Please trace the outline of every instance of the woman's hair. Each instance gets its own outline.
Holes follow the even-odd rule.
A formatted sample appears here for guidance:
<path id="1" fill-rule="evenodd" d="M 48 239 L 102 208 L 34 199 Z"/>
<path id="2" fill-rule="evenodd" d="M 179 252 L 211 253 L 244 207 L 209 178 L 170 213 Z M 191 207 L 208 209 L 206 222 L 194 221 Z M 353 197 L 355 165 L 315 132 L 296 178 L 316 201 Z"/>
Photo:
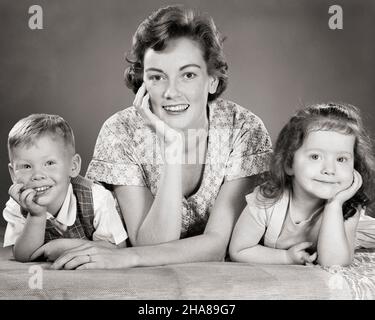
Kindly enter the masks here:
<path id="1" fill-rule="evenodd" d="M 73 153 L 75 152 L 75 141 L 73 131 L 67 122 L 61 117 L 57 115 L 43 114 L 32 114 L 20 120 L 13 126 L 8 135 L 8 154 L 11 161 L 13 149 L 19 146 L 26 146 L 33 145 L 39 137 L 47 135 L 61 138 L 68 149 Z"/>
<path id="2" fill-rule="evenodd" d="M 209 75 L 218 77 L 218 86 L 216 92 L 208 95 L 208 101 L 212 101 L 221 95 L 227 87 L 228 76 L 227 74 L 228 66 L 224 56 L 221 36 L 214 23 L 212 18 L 193 9 L 185 8 L 181 6 L 169 6 L 161 8 L 153 13 L 140 24 L 134 35 L 131 50 L 127 55 L 126 60 L 131 64 L 126 68 L 124 76 L 126 84 L 135 94 L 142 84 L 143 80 L 143 61 L 146 50 L 150 48 L 156 51 L 160 51 L 166 48 L 169 41 L 180 37 L 187 37 L 199 43 L 207 66 L 207 71 Z"/>
<path id="3" fill-rule="evenodd" d="M 266 198 L 275 200 L 279 199 L 285 189 L 291 190 L 292 186 L 292 178 L 286 173 L 285 168 L 292 167 L 295 152 L 301 147 L 307 135 L 312 131 L 332 131 L 355 136 L 354 155 L 354 168 L 361 174 L 363 181 L 359 193 L 369 197 L 373 197 L 375 161 L 373 151 L 372 142 L 363 125 L 359 110 L 355 106 L 342 103 L 329 103 L 323 104 L 312 105 L 297 112 L 282 129 L 277 139 L 270 167 L 270 172 L 269 179 L 260 187 L 261 195 Z"/>

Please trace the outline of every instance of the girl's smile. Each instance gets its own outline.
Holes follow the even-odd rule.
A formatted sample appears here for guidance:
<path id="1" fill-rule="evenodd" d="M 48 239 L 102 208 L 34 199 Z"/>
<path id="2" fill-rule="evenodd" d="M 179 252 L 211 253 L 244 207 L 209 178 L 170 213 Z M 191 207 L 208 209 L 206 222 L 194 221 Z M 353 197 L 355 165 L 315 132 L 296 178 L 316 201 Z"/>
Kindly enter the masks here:
<path id="1" fill-rule="evenodd" d="M 293 192 L 297 195 L 310 198 L 325 199 L 329 199 L 335 196 L 338 192 L 347 188 L 351 185 L 353 180 L 354 160 L 354 149 L 355 137 L 352 135 L 347 135 L 332 131 L 312 131 L 307 136 L 302 146 L 295 152 L 292 168 L 287 169 L 287 173 L 293 177 Z"/>

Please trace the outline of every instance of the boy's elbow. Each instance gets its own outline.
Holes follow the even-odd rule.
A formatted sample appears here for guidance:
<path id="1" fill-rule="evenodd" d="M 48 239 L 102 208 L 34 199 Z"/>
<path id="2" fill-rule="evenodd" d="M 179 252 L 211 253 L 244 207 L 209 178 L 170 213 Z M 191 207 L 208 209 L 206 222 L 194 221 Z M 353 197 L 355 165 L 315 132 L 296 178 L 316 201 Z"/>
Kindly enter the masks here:
<path id="1" fill-rule="evenodd" d="M 31 262 L 31 257 L 26 255 L 19 254 L 18 255 L 15 251 L 14 254 L 13 254 L 16 261 L 21 262 Z"/>

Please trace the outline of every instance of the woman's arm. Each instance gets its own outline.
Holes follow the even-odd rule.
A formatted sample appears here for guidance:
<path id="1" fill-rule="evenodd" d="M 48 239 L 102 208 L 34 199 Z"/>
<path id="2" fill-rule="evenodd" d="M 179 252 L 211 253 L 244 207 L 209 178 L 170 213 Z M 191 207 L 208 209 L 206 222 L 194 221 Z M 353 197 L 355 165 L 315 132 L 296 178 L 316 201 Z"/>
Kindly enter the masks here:
<path id="1" fill-rule="evenodd" d="M 257 177 L 248 177 L 227 182 L 222 186 L 211 213 L 204 233 L 201 235 L 151 246 L 144 246 L 113 250 L 89 246 L 83 246 L 65 254 L 54 262 L 53 267 L 57 269 L 73 269 L 81 266 L 81 268 L 122 268 L 140 266 L 154 266 L 170 264 L 204 261 L 220 261 L 224 258 L 233 227 L 236 220 L 242 210 L 245 206 L 245 195 L 253 190 Z M 86 257 L 90 254 L 90 258 Z"/>
<path id="2" fill-rule="evenodd" d="M 127 186 L 114 186 L 115 193 L 126 223 L 128 234 L 131 242 L 133 246 L 148 245 L 161 243 L 179 239 L 181 231 L 182 192 L 181 169 L 181 165 L 175 164 L 164 166 L 164 170 L 155 199 L 147 187 Z"/>

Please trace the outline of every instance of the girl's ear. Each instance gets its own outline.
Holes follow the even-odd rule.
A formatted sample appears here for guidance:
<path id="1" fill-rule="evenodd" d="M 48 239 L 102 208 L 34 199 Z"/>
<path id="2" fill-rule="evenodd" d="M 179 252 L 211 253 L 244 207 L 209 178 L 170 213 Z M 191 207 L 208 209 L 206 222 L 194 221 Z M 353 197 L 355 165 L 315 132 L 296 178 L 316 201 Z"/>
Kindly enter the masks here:
<path id="1" fill-rule="evenodd" d="M 11 179 L 14 185 L 15 182 L 16 184 L 15 172 L 14 174 L 14 169 L 11 163 L 8 164 L 8 168 L 11 178 Z"/>
<path id="2" fill-rule="evenodd" d="M 210 79 L 209 88 L 209 92 L 210 94 L 214 94 L 216 92 L 219 82 L 218 78 L 215 76 L 211 76 Z"/>
<path id="3" fill-rule="evenodd" d="M 80 158 L 79 154 L 75 154 L 72 158 L 72 163 L 70 177 L 73 178 L 78 176 L 80 172 L 81 168 L 81 156 Z"/>
<path id="4" fill-rule="evenodd" d="M 295 175 L 294 174 L 293 168 L 286 163 L 284 166 L 284 169 L 287 175 L 291 176 Z"/>

